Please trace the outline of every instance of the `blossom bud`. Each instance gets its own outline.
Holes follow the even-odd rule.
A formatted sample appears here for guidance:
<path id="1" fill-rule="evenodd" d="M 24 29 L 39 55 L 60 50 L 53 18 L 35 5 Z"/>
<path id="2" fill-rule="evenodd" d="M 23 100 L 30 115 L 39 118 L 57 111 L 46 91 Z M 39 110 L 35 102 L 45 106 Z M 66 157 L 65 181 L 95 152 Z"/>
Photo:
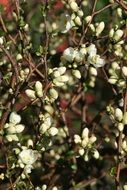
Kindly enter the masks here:
<path id="1" fill-rule="evenodd" d="M 38 97 L 42 97 L 43 95 L 43 89 L 42 91 L 43 88 L 42 83 L 39 81 L 38 80 L 35 84 L 35 90 Z"/>
<path id="2" fill-rule="evenodd" d="M 127 141 L 124 140 L 122 143 L 122 148 L 125 149 L 127 148 Z"/>
<path id="3" fill-rule="evenodd" d="M 43 134 L 47 131 L 50 126 L 44 123 L 42 124 L 41 125 L 39 130 L 41 134 Z"/>
<path id="4" fill-rule="evenodd" d="M 89 142 L 92 144 L 98 139 L 93 135 L 89 138 Z"/>
<path id="5" fill-rule="evenodd" d="M 81 74 L 79 70 L 72 70 L 72 74 L 78 79 L 82 78 L 81 77 Z"/>
<path id="6" fill-rule="evenodd" d="M 123 190 L 127 190 L 127 185 L 126 183 L 123 187 Z"/>
<path id="7" fill-rule="evenodd" d="M 96 68 L 92 67 L 89 68 L 89 73 L 94 76 L 97 76 L 97 72 Z"/>
<path id="8" fill-rule="evenodd" d="M 60 76 L 60 72 L 57 70 L 53 72 L 53 75 L 55 78 Z"/>
<path id="9" fill-rule="evenodd" d="M 81 143 L 81 137 L 79 135 L 75 134 L 74 137 L 74 141 L 76 144 Z"/>
<path id="10" fill-rule="evenodd" d="M 69 79 L 67 75 L 63 75 L 61 76 L 56 78 L 57 81 L 60 82 L 67 82 Z"/>
<path id="11" fill-rule="evenodd" d="M 58 82 L 57 79 L 54 79 L 53 81 L 54 85 L 60 87 L 64 85 L 64 82 Z"/>
<path id="12" fill-rule="evenodd" d="M 121 8 L 117 8 L 117 13 L 120 18 L 122 17 L 122 9 Z"/>
<path id="13" fill-rule="evenodd" d="M 29 146 L 33 147 L 33 140 L 32 139 L 28 139 L 27 144 L 28 147 L 31 147 Z"/>
<path id="14" fill-rule="evenodd" d="M 94 31 L 95 33 L 95 28 L 93 24 L 90 24 L 89 27 L 93 33 Z"/>
<path id="15" fill-rule="evenodd" d="M 111 84 L 116 84 L 117 80 L 116 78 L 112 77 L 108 79 L 108 82 Z"/>
<path id="16" fill-rule="evenodd" d="M 74 20 L 75 23 L 79 26 L 83 25 L 82 24 L 81 20 L 79 16 L 76 16 L 76 18 Z"/>
<path id="17" fill-rule="evenodd" d="M 80 150 L 79 148 L 79 153 L 82 157 L 83 156 L 85 152 L 83 148 L 82 148 Z"/>
<path id="18" fill-rule="evenodd" d="M 54 112 L 54 110 L 52 106 L 50 105 L 45 105 L 44 108 L 51 116 Z"/>
<path id="19" fill-rule="evenodd" d="M 62 75 L 66 72 L 66 67 L 59 67 L 58 70 L 61 76 Z"/>
<path id="20" fill-rule="evenodd" d="M 82 132 L 82 138 L 84 138 L 88 137 L 89 133 L 89 129 L 88 128 L 84 128 Z"/>
<path id="21" fill-rule="evenodd" d="M 85 22 L 88 23 L 91 21 L 92 16 L 89 16 L 85 17 Z"/>
<path id="22" fill-rule="evenodd" d="M 96 36 L 100 36 L 98 35 L 102 33 L 101 32 L 104 30 L 105 24 L 104 22 L 100 22 L 97 27 L 96 30 Z"/>
<path id="23" fill-rule="evenodd" d="M 82 144 L 83 148 L 85 148 L 89 142 L 89 138 L 87 137 L 86 137 L 82 140 Z"/>
<path id="24" fill-rule="evenodd" d="M 79 17 L 83 17 L 83 15 L 84 15 L 82 10 L 78 10 L 77 14 L 78 14 Z"/>
<path id="25" fill-rule="evenodd" d="M 125 112 L 123 118 L 123 124 L 126 125 L 127 125 L 127 112 Z"/>
<path id="26" fill-rule="evenodd" d="M 51 127 L 48 131 L 51 136 L 55 136 L 58 132 L 58 129 L 55 127 Z"/>
<path id="27" fill-rule="evenodd" d="M 6 139 L 10 142 L 15 141 L 19 141 L 19 140 L 16 134 L 10 134 L 6 136 Z"/>
<path id="28" fill-rule="evenodd" d="M 119 132 L 123 131 L 124 127 L 124 124 L 122 123 L 118 123 L 118 127 L 117 125 L 119 131 L 121 131 Z"/>
<path id="29" fill-rule="evenodd" d="M 120 69 L 119 64 L 117 62 L 113 62 L 111 65 L 111 66 L 114 70 L 118 69 L 116 70 Z"/>
<path id="30" fill-rule="evenodd" d="M 119 29 L 115 32 L 115 33 L 113 37 L 113 38 L 115 41 L 119 41 L 123 35 L 123 31 Z"/>
<path id="31" fill-rule="evenodd" d="M 47 185 L 45 184 L 43 185 L 42 186 L 42 190 L 46 190 L 47 189 Z"/>
<path id="32" fill-rule="evenodd" d="M 30 89 L 26 89 L 28 90 L 25 90 L 26 95 L 33 100 L 36 99 L 35 91 Z"/>
<path id="33" fill-rule="evenodd" d="M 22 58 L 23 58 L 21 54 L 17 54 L 16 59 L 18 61 L 22 60 Z"/>
<path id="34" fill-rule="evenodd" d="M 51 98 L 56 99 L 58 98 L 58 92 L 53 88 L 52 87 L 49 91 L 49 95 L 50 93 Z"/>
<path id="35" fill-rule="evenodd" d="M 19 124 L 15 126 L 15 130 L 17 130 L 14 132 L 19 133 L 20 133 L 24 130 L 25 126 L 21 124 Z"/>
<path id="36" fill-rule="evenodd" d="M 118 81 L 118 86 L 121 87 L 125 87 L 126 85 L 126 81 L 121 79 L 121 80 Z"/>
<path id="37" fill-rule="evenodd" d="M 70 4 L 71 9 L 75 12 L 76 12 L 80 9 L 79 8 L 76 2 L 75 1 L 71 1 Z"/>
<path id="38" fill-rule="evenodd" d="M 116 107 L 115 112 L 114 114 L 117 120 L 120 121 L 123 119 L 123 113 L 121 109 L 117 108 Z"/>
<path id="39" fill-rule="evenodd" d="M 96 150 L 94 150 L 93 158 L 94 157 L 96 159 L 100 158 L 99 157 L 99 152 Z"/>
<path id="40" fill-rule="evenodd" d="M 3 45 L 4 41 L 3 37 L 4 36 L 0 37 L 0 45 Z"/>
<path id="41" fill-rule="evenodd" d="M 114 29 L 111 29 L 109 32 L 109 37 L 112 38 L 114 34 Z"/>
<path id="42" fill-rule="evenodd" d="M 85 154 L 84 159 L 87 163 L 88 162 L 89 158 L 88 154 Z"/>
<path id="43" fill-rule="evenodd" d="M 16 113 L 17 112 L 13 112 L 10 114 L 9 121 L 11 123 L 16 124 L 20 123 L 21 119 L 21 116 Z"/>
<path id="44" fill-rule="evenodd" d="M 122 72 L 125 77 L 127 77 L 127 66 L 123 66 L 122 68 Z"/>

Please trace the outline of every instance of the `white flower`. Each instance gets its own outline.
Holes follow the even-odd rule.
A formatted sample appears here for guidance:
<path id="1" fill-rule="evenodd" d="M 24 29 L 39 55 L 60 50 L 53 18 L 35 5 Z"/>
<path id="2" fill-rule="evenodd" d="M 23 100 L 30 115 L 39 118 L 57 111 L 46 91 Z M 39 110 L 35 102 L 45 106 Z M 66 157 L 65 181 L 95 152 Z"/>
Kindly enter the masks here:
<path id="1" fill-rule="evenodd" d="M 60 20 L 59 27 L 62 33 L 67 33 L 71 28 L 75 26 L 75 25 L 73 21 L 70 16 L 66 14 L 67 15 L 63 14 L 62 13 Z"/>
<path id="2" fill-rule="evenodd" d="M 78 50 L 74 50 L 74 61 L 79 62 L 81 62 L 83 60 L 84 56 L 84 54 L 83 54 L 79 51 Z"/>
<path id="3" fill-rule="evenodd" d="M 20 123 L 21 119 L 21 116 L 16 113 L 17 112 L 13 112 L 10 114 L 9 121 L 11 123 L 16 124 Z"/>
<path id="4" fill-rule="evenodd" d="M 73 61 L 75 57 L 75 52 L 74 48 L 70 47 L 66 49 L 65 49 L 63 53 L 63 57 L 66 61 L 70 62 L 74 62 Z"/>
<path id="5" fill-rule="evenodd" d="M 24 168 L 24 172 L 28 174 L 29 173 L 31 173 L 31 171 L 33 168 L 34 167 L 30 164 L 26 165 Z"/>
<path id="6" fill-rule="evenodd" d="M 105 63 L 104 59 L 100 58 L 100 56 L 98 55 L 91 56 L 91 54 L 88 58 L 88 62 L 93 65 L 97 68 L 102 67 L 106 64 Z"/>
<path id="7" fill-rule="evenodd" d="M 27 165 L 31 165 L 37 160 L 38 156 L 38 152 L 34 150 L 30 149 L 26 149 L 22 150 L 19 154 L 19 159 L 23 164 Z"/>
<path id="8" fill-rule="evenodd" d="M 91 44 L 87 49 L 87 53 L 88 53 L 90 57 L 95 56 L 97 52 L 96 46 L 93 44 Z"/>

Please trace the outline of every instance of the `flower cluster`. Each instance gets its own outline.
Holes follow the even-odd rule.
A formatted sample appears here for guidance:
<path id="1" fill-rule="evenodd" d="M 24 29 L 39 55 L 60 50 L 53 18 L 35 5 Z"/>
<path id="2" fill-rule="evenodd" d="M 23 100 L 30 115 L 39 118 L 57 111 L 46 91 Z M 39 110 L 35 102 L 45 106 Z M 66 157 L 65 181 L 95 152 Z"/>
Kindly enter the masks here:
<path id="1" fill-rule="evenodd" d="M 48 113 L 44 115 L 40 114 L 40 119 L 42 123 L 40 126 L 40 130 L 39 128 L 41 134 L 46 134 L 51 136 L 55 136 L 58 132 L 58 130 L 55 126 L 51 126 L 53 125 L 53 119 Z"/>
<path id="2" fill-rule="evenodd" d="M 98 159 L 99 158 L 99 154 L 98 150 L 94 148 L 94 143 L 96 142 L 97 138 L 93 135 L 90 136 L 90 133 L 88 128 L 84 128 L 82 132 L 81 138 L 80 136 L 76 134 L 75 136 L 74 134 L 74 142 L 77 144 L 78 148 L 78 156 L 83 156 L 85 161 L 88 161 L 91 154 L 94 158 Z"/>
<path id="3" fill-rule="evenodd" d="M 38 151 L 30 149 L 26 147 L 22 147 L 23 149 L 22 151 L 18 153 L 18 163 L 17 167 L 20 166 L 18 167 L 23 168 L 23 170 L 22 177 L 25 178 L 25 175 L 31 173 L 31 169 L 33 168 L 33 164 L 35 163 L 39 156 Z"/>
<path id="4" fill-rule="evenodd" d="M 112 106 L 108 106 L 107 109 L 107 110 L 110 115 L 111 120 L 112 118 L 113 123 L 115 123 L 115 125 L 119 131 L 123 131 L 125 125 L 127 125 L 127 112 L 122 113 L 124 112 L 119 108 L 113 108 Z"/>
<path id="5" fill-rule="evenodd" d="M 127 72 L 127 68 L 126 66 L 122 66 L 122 70 L 119 63 L 120 62 L 115 62 L 111 63 L 111 69 L 110 67 L 109 72 L 110 76 L 108 80 L 109 83 L 117 86 L 120 92 L 124 89 L 126 88 L 126 84 Z"/>
<path id="6" fill-rule="evenodd" d="M 9 123 L 6 123 L 4 127 L 6 136 L 6 138 L 9 142 L 14 141 L 19 141 L 19 139 L 17 135 L 19 134 L 24 130 L 25 126 L 22 124 L 20 124 L 21 118 L 22 117 L 15 112 L 12 112 L 9 117 Z"/>
<path id="7" fill-rule="evenodd" d="M 38 96 L 39 98 L 43 96 L 43 86 L 41 82 L 40 81 L 36 81 L 34 88 L 36 89 L 29 89 L 25 90 L 26 93 L 29 98 L 31 98 L 31 100 L 33 100 L 37 98 Z"/>
<path id="8" fill-rule="evenodd" d="M 93 35 L 97 36 L 97 37 L 101 34 L 105 27 L 105 23 L 102 21 L 99 23 L 95 23 L 95 26 L 94 24 L 90 24 L 89 27 L 93 33 Z M 85 20 L 87 23 L 91 20 L 91 16 L 87 16 L 85 19 Z"/>

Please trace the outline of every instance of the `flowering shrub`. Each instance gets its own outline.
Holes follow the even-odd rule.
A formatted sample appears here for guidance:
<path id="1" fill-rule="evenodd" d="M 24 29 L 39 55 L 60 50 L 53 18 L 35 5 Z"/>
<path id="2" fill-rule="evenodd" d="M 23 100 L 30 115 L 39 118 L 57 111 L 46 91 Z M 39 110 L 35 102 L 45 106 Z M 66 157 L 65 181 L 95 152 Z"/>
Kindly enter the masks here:
<path id="1" fill-rule="evenodd" d="M 34 190 L 97 190 L 106 189 L 127 190 L 126 163 L 127 165 L 127 90 L 127 31 L 126 26 L 127 2 L 118 0 L 53 0 L 49 1 L 33 0 L 29 1 L 25 0 L 13 0 L 11 1 L 0 1 L 1 6 L 0 13 L 0 119 L 0 144 L 1 148 L 0 157 L 0 189 Z"/>

